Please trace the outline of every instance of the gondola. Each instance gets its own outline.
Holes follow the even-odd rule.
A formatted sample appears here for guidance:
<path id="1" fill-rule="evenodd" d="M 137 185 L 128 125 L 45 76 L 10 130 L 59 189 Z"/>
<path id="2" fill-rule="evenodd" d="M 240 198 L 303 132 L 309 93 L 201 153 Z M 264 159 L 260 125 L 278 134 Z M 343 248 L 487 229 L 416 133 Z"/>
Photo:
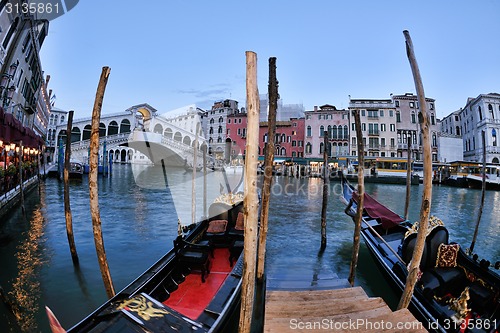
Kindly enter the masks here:
<path id="1" fill-rule="evenodd" d="M 498 333 L 500 328 L 500 278 L 487 261 L 471 257 L 458 244 L 449 243 L 448 232 L 442 221 L 435 217 L 431 216 L 420 268 L 419 276 L 409 308 L 416 318 L 421 321 L 426 329 L 432 332 L 479 332 Z M 414 250 L 418 228 L 418 222 L 410 223 L 365 193 L 361 233 L 372 257 L 394 291 L 400 296 L 403 292 L 408 272 L 407 268 Z M 358 197 L 356 189 L 343 177 L 341 201 L 347 205 L 345 212 L 354 219 Z M 494 268 L 499 269 L 498 261 Z"/>
<path id="2" fill-rule="evenodd" d="M 241 226 L 243 222 L 243 194 L 222 194 L 209 208 L 209 218 L 187 228 L 179 228 L 179 235 L 174 241 L 174 247 L 133 282 L 68 331 L 72 333 L 83 332 L 227 332 L 236 330 L 233 325 L 238 323 L 243 265 L 243 232 Z"/>

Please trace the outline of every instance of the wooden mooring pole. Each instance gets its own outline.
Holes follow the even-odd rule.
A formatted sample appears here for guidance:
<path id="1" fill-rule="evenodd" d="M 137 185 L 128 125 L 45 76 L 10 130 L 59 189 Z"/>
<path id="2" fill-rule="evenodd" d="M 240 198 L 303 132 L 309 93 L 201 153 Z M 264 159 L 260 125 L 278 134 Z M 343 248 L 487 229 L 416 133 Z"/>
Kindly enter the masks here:
<path id="1" fill-rule="evenodd" d="M 423 182 L 423 191 L 419 223 L 419 227 L 415 247 L 408 271 L 408 275 L 403 293 L 398 305 L 397 309 L 407 308 L 411 300 L 416 282 L 427 233 L 432 197 L 432 167 L 430 137 L 430 122 L 422 80 L 416 59 L 412 42 L 409 32 L 406 29 L 403 33 L 405 37 L 407 55 L 413 75 L 419 103 L 420 107 L 420 112 L 418 116 L 423 139 L 423 153 L 424 155 L 423 168 L 424 177 Z"/>
<path id="2" fill-rule="evenodd" d="M 108 298 L 114 297 L 115 293 L 107 261 L 102 233 L 101 222 L 98 199 L 98 187 L 97 183 L 98 175 L 99 134 L 99 127 L 102 104 L 105 90 L 110 71 L 110 67 L 103 67 L 98 86 L 92 116 L 92 125 L 90 141 L 89 174 L 89 186 L 90 210 L 92 219 L 94 239 L 99 264 L 103 281 Z"/>
<path id="3" fill-rule="evenodd" d="M 320 251 L 324 251 L 327 245 L 326 226 L 327 225 L 326 216 L 329 193 L 329 174 L 328 169 L 329 171 L 328 164 L 328 150 L 327 148 L 329 144 L 328 135 L 328 131 L 324 131 L 323 134 L 323 194 L 322 201 L 321 224 L 321 244 Z"/>
<path id="4" fill-rule="evenodd" d="M 256 273 L 257 239 L 258 217 L 259 203 L 257 189 L 257 174 L 259 131 L 259 119 L 260 103 L 257 82 L 257 54 L 248 50 L 246 53 L 246 85 L 247 107 L 247 130 L 246 153 L 244 175 L 244 214 L 245 218 L 244 241 L 244 255 L 240 314 L 239 325 L 239 333 L 250 333 L 254 308 Z"/>
<path id="5" fill-rule="evenodd" d="M 469 251 L 472 255 L 474 249 L 477 236 L 482 215 L 484 205 L 486 186 L 486 145 L 485 132 L 484 130 L 480 133 L 482 133 L 483 160 L 482 171 L 482 189 L 480 205 L 477 219 L 474 233 L 472 241 L 470 246 Z"/>
<path id="6" fill-rule="evenodd" d="M 354 286 L 355 278 L 355 273 L 357 268 L 360 245 L 360 235 L 362 219 L 362 215 L 364 206 L 364 147 L 359 110 L 354 110 L 354 116 L 356 131 L 358 154 L 358 203 L 355 218 L 355 228 L 353 238 L 353 243 L 352 256 L 350 268 L 350 272 L 348 280 L 352 287 Z"/>
<path id="7" fill-rule="evenodd" d="M 278 82 L 276 78 L 276 58 L 272 56 L 269 60 L 269 78 L 268 87 L 269 103 L 268 126 L 268 141 L 264 164 L 264 176 L 262 188 L 262 199 L 260 218 L 260 226 L 258 250 L 257 271 L 257 279 L 259 282 L 263 282 L 265 270 L 266 243 L 268 228 L 268 214 L 270 202 L 272 179 L 272 173 L 274 154 L 274 140 L 276 129 L 276 117 L 278 97 Z"/>
<path id="8" fill-rule="evenodd" d="M 23 149 L 24 151 L 23 141 L 21 140 L 17 149 L 19 149 L 18 155 L 19 163 L 19 173 L 20 193 L 20 200 L 22 212 L 23 216 L 26 216 L 24 201 L 24 197 L 23 174 Z"/>
<path id="9" fill-rule="evenodd" d="M 407 168 L 406 189 L 406 196 L 404 214 L 404 219 L 406 220 L 408 219 L 409 205 L 410 200 L 411 196 L 411 165 L 411 144 L 410 146 L 411 135 L 408 135 L 407 140 L 407 146 L 408 144 L 407 151 Z"/>
<path id="10" fill-rule="evenodd" d="M 79 261 L 74 238 L 72 220 L 72 214 L 70 204 L 69 181 L 70 158 L 71 154 L 71 139 L 72 123 L 73 119 L 74 111 L 69 111 L 68 116 L 66 143 L 65 157 L 63 178 L 64 182 L 64 202 L 66 225 L 67 236 L 71 254 L 74 265 L 78 265 Z"/>

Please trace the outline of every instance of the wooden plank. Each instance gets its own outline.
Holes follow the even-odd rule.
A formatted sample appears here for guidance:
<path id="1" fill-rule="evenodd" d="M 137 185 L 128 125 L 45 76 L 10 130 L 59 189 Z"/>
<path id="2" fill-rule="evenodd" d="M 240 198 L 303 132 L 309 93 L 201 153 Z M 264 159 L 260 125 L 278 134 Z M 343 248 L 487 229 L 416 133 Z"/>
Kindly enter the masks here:
<path id="1" fill-rule="evenodd" d="M 355 287 L 332 290 L 284 291 L 268 291 L 266 298 L 266 313 L 264 327 L 264 332 L 323 332 L 327 331 L 344 332 L 415 332 L 420 333 L 426 331 L 407 309 L 392 312 L 382 299 L 378 297 L 368 297 L 361 287 Z"/>
<path id="2" fill-rule="evenodd" d="M 287 301 L 296 300 L 300 300 L 321 299 L 319 298 L 329 299 L 350 297 L 363 296 L 368 297 L 364 290 L 360 287 L 356 287 L 352 288 L 348 288 L 332 290 L 319 290 L 297 291 L 267 291 L 267 303 L 272 302 L 281 299 L 286 299 Z"/>

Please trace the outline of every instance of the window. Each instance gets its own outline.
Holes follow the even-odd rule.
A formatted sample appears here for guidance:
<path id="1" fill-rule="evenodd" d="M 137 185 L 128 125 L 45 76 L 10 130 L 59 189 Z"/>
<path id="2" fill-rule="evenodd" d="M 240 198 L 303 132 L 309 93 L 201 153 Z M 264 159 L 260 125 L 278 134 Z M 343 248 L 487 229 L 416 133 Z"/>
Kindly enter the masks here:
<path id="1" fill-rule="evenodd" d="M 362 131 L 366 131 L 366 123 L 362 123 L 361 125 L 362 129 Z"/>
<path id="2" fill-rule="evenodd" d="M 386 143 L 386 139 L 385 138 L 381 138 L 381 147 L 385 147 Z"/>
<path id="3" fill-rule="evenodd" d="M 396 122 L 399 123 L 401 122 L 401 118 L 400 113 L 399 111 L 396 111 Z"/>
<path id="4" fill-rule="evenodd" d="M 352 126 L 352 128 L 353 133 L 356 129 L 355 128 L 355 124 L 353 121 L 351 128 Z"/>
<path id="5" fill-rule="evenodd" d="M 391 148 L 394 148 L 395 146 L 395 138 L 391 138 L 390 141 Z"/>
<path id="6" fill-rule="evenodd" d="M 306 145 L 305 150 L 306 154 L 311 154 L 312 152 L 312 146 L 310 142 L 309 141 Z"/>
<path id="7" fill-rule="evenodd" d="M 435 125 L 436 123 L 435 119 L 435 115 L 433 114 L 431 114 L 431 125 Z"/>
<path id="8" fill-rule="evenodd" d="M 342 139 L 343 137 L 343 130 L 342 126 L 338 126 L 338 139 Z"/>
<path id="9" fill-rule="evenodd" d="M 386 124 L 381 124 L 380 126 L 380 130 L 383 132 L 387 131 L 386 130 Z"/>
<path id="10" fill-rule="evenodd" d="M 231 123 L 231 119 L 229 117 L 227 121 L 228 123 L 229 125 Z"/>
<path id="11" fill-rule="evenodd" d="M 324 127 L 322 124 L 319 129 L 319 136 L 322 137 L 324 136 Z"/>
<path id="12" fill-rule="evenodd" d="M 344 125 L 344 139 L 348 139 L 349 134 L 348 131 L 348 126 L 346 125 Z"/>
<path id="13" fill-rule="evenodd" d="M 240 135 L 241 135 L 241 128 L 238 128 L 237 130 L 237 134 Z"/>
<path id="14" fill-rule="evenodd" d="M 296 142 L 294 139 L 292 142 L 292 147 L 296 147 Z"/>
<path id="15" fill-rule="evenodd" d="M 384 110 L 381 110 L 379 111 L 380 117 L 384 117 Z"/>
<path id="16" fill-rule="evenodd" d="M 368 110 L 368 117 L 371 118 L 378 118 L 378 111 L 374 110 Z"/>
<path id="17" fill-rule="evenodd" d="M 230 129 L 227 129 L 226 134 L 228 136 L 230 136 Z"/>
<path id="18" fill-rule="evenodd" d="M 361 116 L 365 117 L 363 116 L 365 116 L 365 111 L 367 110 L 361 110 Z"/>
<path id="19" fill-rule="evenodd" d="M 218 131 L 219 134 L 223 133 L 223 130 L 222 126 L 219 126 Z"/>
<path id="20" fill-rule="evenodd" d="M 492 144 L 493 146 L 497 146 L 497 141 L 496 130 L 494 129 L 492 129 Z"/>
<path id="21" fill-rule="evenodd" d="M 390 130 L 391 132 L 395 132 L 396 131 L 395 126 L 395 124 L 390 124 Z"/>
<path id="22" fill-rule="evenodd" d="M 400 102 L 399 101 L 395 101 L 395 106 L 398 107 L 400 106 Z"/>
<path id="23" fill-rule="evenodd" d="M 479 120 L 482 121 L 482 115 L 481 108 L 479 105 L 478 110 L 479 116 Z"/>
<path id="24" fill-rule="evenodd" d="M 430 103 L 430 110 L 434 110 L 434 103 Z"/>
<path id="25" fill-rule="evenodd" d="M 416 116 L 414 111 L 412 111 L 411 114 L 411 121 L 412 123 L 416 123 Z"/>
<path id="26" fill-rule="evenodd" d="M 312 132 L 311 126 L 308 125 L 306 131 L 306 136 L 311 137 L 312 135 L 311 131 Z"/>
<path id="27" fill-rule="evenodd" d="M 491 104 L 490 105 L 489 103 L 488 108 L 490 114 L 490 118 L 493 119 L 494 119 L 494 112 L 493 108 Z"/>
<path id="28" fill-rule="evenodd" d="M 393 110 L 389 110 L 389 116 L 392 117 L 394 116 L 394 111 Z"/>
<path id="29" fill-rule="evenodd" d="M 353 147 L 356 146 L 356 137 L 353 137 L 352 140 L 352 145 Z"/>
<path id="30" fill-rule="evenodd" d="M 215 121 L 213 117 L 211 120 L 210 118 L 210 124 L 214 124 Z"/>
<path id="31" fill-rule="evenodd" d="M 415 102 L 409 102 L 409 104 L 410 108 L 414 108 L 415 106 Z"/>
<path id="32" fill-rule="evenodd" d="M 332 132 L 332 139 L 337 139 L 338 136 L 337 127 L 336 125 L 333 125 Z"/>
<path id="33" fill-rule="evenodd" d="M 297 127 L 297 123 L 295 121 L 293 124 L 293 127 Z"/>
<path id="34" fill-rule="evenodd" d="M 320 154 L 322 154 L 324 149 L 324 143 L 322 142 L 320 142 L 319 153 Z"/>

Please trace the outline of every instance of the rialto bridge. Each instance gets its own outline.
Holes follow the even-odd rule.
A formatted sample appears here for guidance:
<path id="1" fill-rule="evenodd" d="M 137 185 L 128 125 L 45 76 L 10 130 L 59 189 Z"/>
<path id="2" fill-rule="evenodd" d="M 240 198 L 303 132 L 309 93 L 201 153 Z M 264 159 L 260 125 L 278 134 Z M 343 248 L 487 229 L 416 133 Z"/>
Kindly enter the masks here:
<path id="1" fill-rule="evenodd" d="M 118 113 L 101 115 L 99 127 L 100 147 L 99 153 L 101 165 L 103 152 L 106 145 L 106 153 L 111 161 L 122 163 L 140 163 L 145 164 L 150 163 L 161 164 L 162 159 L 166 165 L 175 166 L 193 165 L 194 153 L 197 149 L 197 166 L 202 164 L 202 150 L 206 146 L 200 119 L 201 110 L 192 105 L 160 115 L 156 109 L 147 104 L 134 105 L 123 112 Z M 73 120 L 71 134 L 71 159 L 86 164 L 88 163 L 91 128 L 91 117 Z M 57 126 L 55 130 L 48 132 L 49 139 L 66 142 L 67 132 L 67 122 Z M 57 150 L 53 160 L 57 160 Z"/>

